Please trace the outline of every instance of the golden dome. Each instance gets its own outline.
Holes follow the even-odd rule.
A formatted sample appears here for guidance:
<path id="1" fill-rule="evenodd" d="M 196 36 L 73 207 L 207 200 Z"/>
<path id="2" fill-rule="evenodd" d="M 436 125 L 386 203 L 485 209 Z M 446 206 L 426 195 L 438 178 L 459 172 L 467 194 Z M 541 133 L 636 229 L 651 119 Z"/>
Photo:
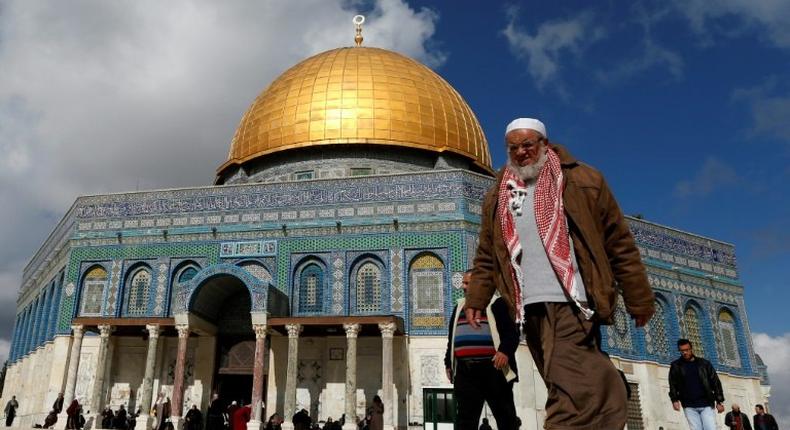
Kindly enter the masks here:
<path id="1" fill-rule="evenodd" d="M 492 172 L 490 155 L 485 137 L 473 112 L 459 94 L 443 79 L 427 67 L 405 56 L 383 49 L 364 47 L 332 49 L 306 59 L 285 72 L 258 96 L 244 115 L 232 141 L 227 161 L 218 170 L 220 174 L 228 167 L 279 151 L 316 145 L 347 144 L 375 144 L 401 146 L 439 152 L 449 151 L 467 157 L 485 171 Z"/>

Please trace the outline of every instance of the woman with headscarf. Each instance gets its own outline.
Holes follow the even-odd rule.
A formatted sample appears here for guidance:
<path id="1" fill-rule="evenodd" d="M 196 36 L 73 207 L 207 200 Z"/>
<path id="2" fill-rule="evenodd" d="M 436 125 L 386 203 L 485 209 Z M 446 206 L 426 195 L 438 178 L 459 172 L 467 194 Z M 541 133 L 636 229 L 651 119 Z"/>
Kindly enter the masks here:
<path id="1" fill-rule="evenodd" d="M 74 398 L 68 408 L 66 409 L 67 417 L 66 430 L 76 430 L 80 428 L 79 423 L 79 416 L 81 407 L 77 398 Z"/>
<path id="2" fill-rule="evenodd" d="M 373 399 L 373 403 L 371 407 L 369 430 L 383 430 L 383 422 L 384 406 L 381 398 L 376 394 Z"/>

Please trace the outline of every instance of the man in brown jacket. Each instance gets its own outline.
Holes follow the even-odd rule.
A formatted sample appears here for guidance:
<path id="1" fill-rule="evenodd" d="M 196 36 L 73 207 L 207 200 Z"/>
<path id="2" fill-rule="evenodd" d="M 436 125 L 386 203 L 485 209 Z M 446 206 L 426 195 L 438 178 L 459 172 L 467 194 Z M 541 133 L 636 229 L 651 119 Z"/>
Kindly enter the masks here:
<path id="1" fill-rule="evenodd" d="M 548 388 L 545 428 L 569 430 L 623 429 L 626 419 L 626 389 L 620 374 L 600 348 L 600 324 L 611 324 L 618 289 L 622 292 L 625 308 L 640 328 L 646 324 L 654 312 L 654 297 L 632 235 L 620 209 L 601 174 L 595 169 L 576 160 L 563 147 L 549 143 L 544 124 L 537 119 L 519 118 L 508 125 L 506 132 L 508 164 L 498 173 L 496 183 L 486 195 L 483 206 L 479 246 L 476 255 L 466 303 L 467 319 L 473 326 L 494 293 L 498 292 L 507 302 L 516 320 L 521 323 L 533 358 Z"/>

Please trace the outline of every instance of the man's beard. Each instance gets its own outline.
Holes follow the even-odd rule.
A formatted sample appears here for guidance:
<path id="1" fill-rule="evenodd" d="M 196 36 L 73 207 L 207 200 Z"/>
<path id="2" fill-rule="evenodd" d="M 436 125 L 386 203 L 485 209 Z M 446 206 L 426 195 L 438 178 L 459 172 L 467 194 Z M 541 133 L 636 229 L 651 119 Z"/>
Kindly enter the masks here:
<path id="1" fill-rule="evenodd" d="M 520 166 L 514 161 L 510 155 L 508 157 L 508 167 L 522 180 L 526 182 L 530 182 L 536 179 L 539 175 L 547 159 L 547 148 L 543 147 L 541 150 L 541 154 L 538 160 L 532 164 L 524 166 Z"/>

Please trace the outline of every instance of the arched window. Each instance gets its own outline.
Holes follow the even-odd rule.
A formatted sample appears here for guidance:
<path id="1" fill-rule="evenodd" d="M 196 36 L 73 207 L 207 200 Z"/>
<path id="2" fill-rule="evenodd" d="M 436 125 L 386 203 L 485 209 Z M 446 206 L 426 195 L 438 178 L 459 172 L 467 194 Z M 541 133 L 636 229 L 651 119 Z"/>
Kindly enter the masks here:
<path id="1" fill-rule="evenodd" d="M 88 272 L 84 277 L 81 295 L 81 302 L 80 315 L 96 316 L 101 314 L 105 288 L 107 283 L 107 273 L 105 269 L 101 267 L 95 267 Z"/>
<path id="2" fill-rule="evenodd" d="M 247 261 L 238 265 L 243 268 L 252 275 L 261 281 L 265 281 L 271 283 L 273 279 L 271 274 L 266 268 L 266 267 L 259 263 L 254 261 Z"/>
<path id="3" fill-rule="evenodd" d="M 128 295 L 126 313 L 129 315 L 144 315 L 147 313 L 151 284 L 151 275 L 149 271 L 143 267 L 134 272 L 129 278 L 127 285 Z"/>
<path id="4" fill-rule="evenodd" d="M 361 264 L 356 273 L 355 285 L 356 301 L 356 312 L 361 313 L 375 313 L 381 311 L 382 285 L 382 277 L 380 267 L 371 261 L 368 261 Z"/>
<path id="5" fill-rule="evenodd" d="M 705 355 L 705 349 L 702 341 L 700 323 L 698 311 L 691 306 L 688 306 L 684 312 L 685 337 L 692 342 L 694 354 L 695 356 L 704 357 Z"/>
<path id="6" fill-rule="evenodd" d="M 298 288 L 299 294 L 298 309 L 300 313 L 317 313 L 323 311 L 323 296 L 324 274 L 322 267 L 315 263 L 308 263 L 300 272 L 298 278 Z"/>
<path id="7" fill-rule="evenodd" d="M 719 314 L 719 329 L 722 342 L 723 361 L 728 365 L 735 367 L 740 367 L 740 362 L 736 337 L 736 328 L 735 319 L 730 311 L 726 310 L 722 310 Z"/>
<path id="8" fill-rule="evenodd" d="M 423 254 L 414 259 L 410 267 L 410 281 L 413 300 L 412 299 L 413 312 L 419 314 L 443 312 L 444 306 L 444 264 L 439 258 L 432 254 Z"/>
<path id="9" fill-rule="evenodd" d="M 646 344 L 647 353 L 665 357 L 670 355 L 669 343 L 667 333 L 667 326 L 666 319 L 667 317 L 666 306 L 662 300 L 656 300 L 655 305 L 655 313 L 651 319 L 645 332 Z"/>
<path id="10" fill-rule="evenodd" d="M 183 305 L 184 295 L 182 291 L 186 284 L 196 276 L 198 272 L 198 268 L 192 265 L 181 268 L 174 277 L 174 281 L 171 284 L 169 315 L 174 315 Z"/>

